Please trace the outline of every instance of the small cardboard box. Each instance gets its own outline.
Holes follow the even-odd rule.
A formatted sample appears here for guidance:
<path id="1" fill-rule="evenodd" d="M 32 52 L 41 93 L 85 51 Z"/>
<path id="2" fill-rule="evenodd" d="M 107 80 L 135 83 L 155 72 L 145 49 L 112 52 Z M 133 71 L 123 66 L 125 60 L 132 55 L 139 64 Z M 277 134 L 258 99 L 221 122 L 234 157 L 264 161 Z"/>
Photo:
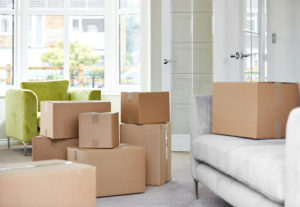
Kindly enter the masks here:
<path id="1" fill-rule="evenodd" d="M 60 207 L 96 207 L 96 188 L 95 184 L 96 176 L 95 177 L 96 171 L 95 167 L 87 165 L 58 160 L 52 160 L 50 161 L 26 162 L 24 163 L 0 165 L 0 206 L 7 207 L 16 207 L 20 206 L 25 207 L 51 207 L 55 206 Z"/>
<path id="2" fill-rule="evenodd" d="M 86 113 L 79 113 L 79 148 L 113 148 L 119 145 L 119 113 L 115 113 L 109 112 L 101 113 L 90 112 Z"/>
<path id="3" fill-rule="evenodd" d="M 290 83 L 263 82 L 255 83 L 237 82 L 225 83 L 214 83 L 213 88 L 212 113 L 212 133 L 244 137 L 257 139 L 268 138 L 284 138 L 285 136 L 286 123 L 291 110 L 299 105 L 298 101 L 299 99 L 298 84 Z"/>
<path id="4" fill-rule="evenodd" d="M 40 134 L 47 137 L 54 139 L 78 138 L 78 117 L 79 113 L 88 112 L 111 112 L 111 102 L 95 101 L 41 101 L 41 105 Z"/>
<path id="5" fill-rule="evenodd" d="M 125 124 L 120 124 L 120 137 L 121 143 L 126 143 L 134 145 L 143 146 L 146 150 L 146 185 L 162 185 L 171 180 L 171 123 L 165 124 L 147 124 L 143 125 Z"/>
<path id="6" fill-rule="evenodd" d="M 32 161 L 49 160 L 57 159 L 62 160 L 67 160 L 67 147 L 78 147 L 78 144 L 79 140 L 77 139 L 61 139 L 57 140 L 48 138 L 49 137 L 41 136 L 36 136 L 38 137 L 33 137 L 32 142 Z"/>
<path id="7" fill-rule="evenodd" d="M 98 197 L 107 196 L 138 193 L 145 192 L 145 149 L 139 146 L 121 145 L 113 149 L 86 149 L 68 148 L 68 160 L 88 164 L 96 166 L 96 191 Z"/>
<path id="8" fill-rule="evenodd" d="M 121 92 L 121 122 L 125 123 L 140 124 L 162 123 L 169 122 L 170 120 L 169 97 L 169 92 L 135 92 L 131 93 L 127 92 Z"/>

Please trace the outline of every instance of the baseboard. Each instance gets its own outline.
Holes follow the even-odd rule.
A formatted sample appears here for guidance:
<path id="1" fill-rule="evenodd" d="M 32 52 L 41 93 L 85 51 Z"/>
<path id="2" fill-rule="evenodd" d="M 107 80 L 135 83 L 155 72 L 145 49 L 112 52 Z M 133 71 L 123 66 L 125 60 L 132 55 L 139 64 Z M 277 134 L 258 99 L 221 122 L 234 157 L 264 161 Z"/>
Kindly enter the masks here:
<path id="1" fill-rule="evenodd" d="M 190 152 L 190 135 L 172 135 L 172 151 L 186 152 Z"/>

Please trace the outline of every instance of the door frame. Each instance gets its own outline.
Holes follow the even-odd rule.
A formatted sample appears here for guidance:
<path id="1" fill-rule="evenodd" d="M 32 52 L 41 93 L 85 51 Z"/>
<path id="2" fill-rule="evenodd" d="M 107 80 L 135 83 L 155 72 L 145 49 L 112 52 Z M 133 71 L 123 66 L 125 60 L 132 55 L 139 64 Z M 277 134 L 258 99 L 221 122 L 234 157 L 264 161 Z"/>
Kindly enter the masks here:
<path id="1" fill-rule="evenodd" d="M 170 91 L 170 115 L 172 121 L 172 95 L 171 91 L 172 87 L 172 79 L 171 70 L 173 62 L 172 61 L 172 16 L 171 11 L 172 5 L 171 0 L 162 0 L 161 3 L 161 16 L 162 20 L 161 31 L 162 40 L 161 45 L 161 51 L 162 55 L 161 62 L 161 87 L 162 91 Z M 171 150 L 174 151 L 183 151 L 187 152 L 190 151 L 190 135 L 172 135 Z M 163 64 L 163 59 L 171 60 L 168 64 Z"/>

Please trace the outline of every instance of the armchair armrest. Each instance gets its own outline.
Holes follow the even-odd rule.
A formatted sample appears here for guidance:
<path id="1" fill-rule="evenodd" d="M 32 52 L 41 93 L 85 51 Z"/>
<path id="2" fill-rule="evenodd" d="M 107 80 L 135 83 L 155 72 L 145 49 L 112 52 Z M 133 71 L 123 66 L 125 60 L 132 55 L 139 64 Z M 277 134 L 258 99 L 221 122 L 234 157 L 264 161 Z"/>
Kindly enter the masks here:
<path id="1" fill-rule="evenodd" d="M 286 133 L 286 153 L 285 160 L 286 164 L 285 166 L 286 174 L 285 185 L 286 192 L 285 206 L 289 207 L 293 207 L 300 206 L 300 108 L 295 108 L 297 109 L 292 110 L 289 116 L 287 124 Z"/>
<path id="2" fill-rule="evenodd" d="M 29 90 L 19 89 L 11 89 L 6 92 L 5 98 L 6 112 L 6 135 L 9 137 L 15 138 L 26 143 L 30 143 L 33 136 L 37 136 L 38 132 L 37 108 L 37 98 L 33 91 Z"/>
<path id="3" fill-rule="evenodd" d="M 82 100 L 101 100 L 101 90 L 97 89 L 70 89 L 69 92 L 69 99 L 74 101 L 77 100 L 77 101 Z"/>
<path id="4" fill-rule="evenodd" d="M 203 134 L 207 134 L 211 133 L 211 127 L 212 99 L 212 95 L 199 95 L 192 97 L 191 101 L 190 120 L 191 140 L 196 137 Z"/>

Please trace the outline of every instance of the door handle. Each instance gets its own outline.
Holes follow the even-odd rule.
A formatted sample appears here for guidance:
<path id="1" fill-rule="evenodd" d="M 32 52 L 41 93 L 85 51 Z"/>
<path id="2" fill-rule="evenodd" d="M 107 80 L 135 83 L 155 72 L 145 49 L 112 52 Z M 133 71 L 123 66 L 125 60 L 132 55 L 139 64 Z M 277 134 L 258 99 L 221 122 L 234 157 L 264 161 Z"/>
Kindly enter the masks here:
<path id="1" fill-rule="evenodd" d="M 168 64 L 170 62 L 177 62 L 173 60 L 169 60 L 165 58 L 166 59 L 161 60 L 163 61 L 163 64 Z"/>
<path id="2" fill-rule="evenodd" d="M 230 58 L 234 58 L 238 60 L 240 57 L 239 51 L 238 53 L 237 51 L 235 55 L 230 55 Z"/>
<path id="3" fill-rule="evenodd" d="M 241 58 L 246 58 L 250 56 L 252 56 L 252 54 L 245 54 L 241 53 Z"/>

